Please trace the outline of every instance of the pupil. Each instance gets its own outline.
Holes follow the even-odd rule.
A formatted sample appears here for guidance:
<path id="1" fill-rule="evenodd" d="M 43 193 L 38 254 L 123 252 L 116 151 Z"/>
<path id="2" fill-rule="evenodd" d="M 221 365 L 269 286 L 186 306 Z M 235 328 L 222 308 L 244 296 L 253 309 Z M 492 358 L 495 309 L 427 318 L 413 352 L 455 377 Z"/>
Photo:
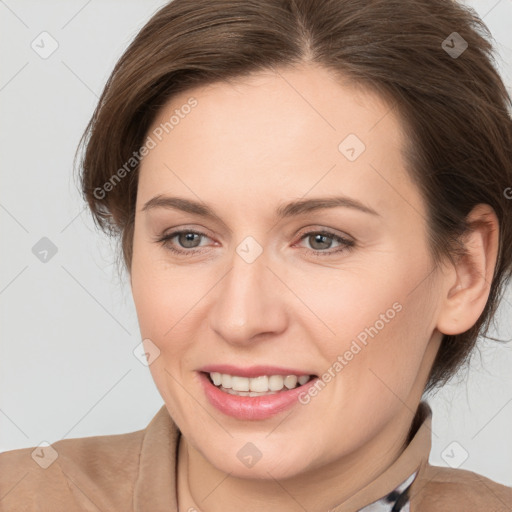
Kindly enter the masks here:
<path id="1" fill-rule="evenodd" d="M 327 247 L 320 247 L 323 248 L 329 248 L 330 243 L 326 242 L 325 243 L 325 239 L 328 239 L 328 236 L 320 234 L 316 234 L 318 235 L 313 235 L 314 237 L 315 243 L 319 242 L 320 244 L 324 243 L 324 245 L 327 244 Z M 323 243 L 322 241 L 323 239 Z"/>
<path id="2" fill-rule="evenodd" d="M 181 244 L 184 245 L 184 246 L 189 248 L 192 247 L 196 247 L 193 245 L 186 245 L 190 242 L 194 242 L 194 237 L 195 239 L 196 235 L 195 233 L 186 233 L 184 234 L 185 238 L 185 244 Z"/>

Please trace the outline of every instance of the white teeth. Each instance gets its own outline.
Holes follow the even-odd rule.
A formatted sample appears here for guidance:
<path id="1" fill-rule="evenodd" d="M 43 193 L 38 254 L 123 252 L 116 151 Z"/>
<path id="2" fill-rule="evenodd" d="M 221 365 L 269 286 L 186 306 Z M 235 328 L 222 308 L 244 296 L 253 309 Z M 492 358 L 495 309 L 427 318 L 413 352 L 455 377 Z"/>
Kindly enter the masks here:
<path id="1" fill-rule="evenodd" d="M 295 375 L 286 375 L 288 376 L 276 375 L 266 376 L 266 375 L 250 378 L 226 374 L 222 374 L 218 372 L 210 372 L 210 376 L 215 386 L 221 387 L 231 394 L 235 394 L 243 396 L 257 396 L 260 394 L 264 394 L 281 391 L 285 387 L 288 389 L 294 389 L 298 385 L 303 385 L 310 380 L 310 376 L 304 375 L 298 377 Z"/>
<path id="2" fill-rule="evenodd" d="M 284 380 L 283 376 L 279 375 L 274 375 L 269 377 L 269 381 L 268 386 L 269 390 L 276 391 L 278 391 L 282 389 L 284 385 Z"/>
<path id="3" fill-rule="evenodd" d="M 222 374 L 221 377 L 221 383 L 224 388 L 231 388 L 232 386 L 231 381 L 232 383 L 232 379 L 231 375 L 226 374 Z"/>
<path id="4" fill-rule="evenodd" d="M 218 372 L 211 372 L 210 375 L 214 384 L 214 385 L 219 386 L 222 382 L 222 377 L 220 373 Z"/>
<path id="5" fill-rule="evenodd" d="M 310 380 L 310 377 L 308 376 L 300 376 L 298 379 L 298 381 L 300 385 L 304 385 L 306 383 Z"/>
<path id="6" fill-rule="evenodd" d="M 225 392 L 233 395 L 242 396 L 252 396 L 250 397 L 259 396 L 278 393 L 276 392 L 255 392 L 251 391 L 247 392 L 240 391 L 236 391 L 232 389 L 228 389 L 224 390 Z"/>
<path id="7" fill-rule="evenodd" d="M 261 377 L 251 378 L 250 381 L 250 390 L 253 392 L 265 392 L 269 390 L 268 384 L 269 380 L 268 376 L 259 376 Z"/>
<path id="8" fill-rule="evenodd" d="M 232 376 L 231 379 L 231 388 L 236 391 L 246 392 L 249 391 L 249 378 L 242 377 L 236 376 Z"/>
<path id="9" fill-rule="evenodd" d="M 284 378 L 284 386 L 288 388 L 288 389 L 292 389 L 296 387 L 298 379 L 297 376 L 293 375 L 289 375 Z"/>

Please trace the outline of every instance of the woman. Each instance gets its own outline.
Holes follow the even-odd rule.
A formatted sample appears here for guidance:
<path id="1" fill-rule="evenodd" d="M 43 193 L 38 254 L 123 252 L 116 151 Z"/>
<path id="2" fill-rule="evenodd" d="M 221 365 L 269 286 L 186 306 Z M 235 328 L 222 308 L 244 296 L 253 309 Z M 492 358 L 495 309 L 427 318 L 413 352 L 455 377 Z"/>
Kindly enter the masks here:
<path id="1" fill-rule="evenodd" d="M 161 9 L 143 28 L 117 64 L 84 135 L 81 174 L 84 195 L 99 226 L 119 236 L 150 370 L 165 404 L 145 430 L 120 435 L 60 440 L 47 449 L 14 450 L 0 455 L 1 510 L 270 511 L 512 511 L 512 489 L 472 472 L 429 466 L 431 410 L 423 398 L 425 391 L 443 385 L 467 359 L 480 332 L 484 334 L 512 268 L 511 203 L 505 192 L 512 182 L 512 123 L 507 92 L 493 64 L 484 25 L 470 10 L 447 0 L 324 0 L 175 0 Z"/>

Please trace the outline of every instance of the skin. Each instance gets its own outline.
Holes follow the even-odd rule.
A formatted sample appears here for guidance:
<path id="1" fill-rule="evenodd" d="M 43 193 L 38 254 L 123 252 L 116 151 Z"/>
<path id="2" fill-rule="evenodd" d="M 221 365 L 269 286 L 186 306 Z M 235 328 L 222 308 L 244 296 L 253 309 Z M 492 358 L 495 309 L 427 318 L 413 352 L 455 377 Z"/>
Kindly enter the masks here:
<path id="1" fill-rule="evenodd" d="M 138 184 L 131 282 L 142 338 L 150 338 L 161 352 L 149 368 L 167 409 L 183 434 L 179 448 L 178 497 L 181 512 L 193 507 L 200 511 L 324 511 L 338 504 L 385 470 L 401 454 L 443 333 L 450 334 L 466 331 L 477 319 L 487 300 L 497 249 L 497 220 L 491 208 L 481 204 L 470 214 L 477 223 L 467 239 L 468 256 L 453 264 L 433 265 L 427 245 L 426 206 L 419 190 L 410 178 L 400 151 L 404 142 L 400 121 L 383 99 L 312 64 L 255 74 L 229 83 L 217 83 L 178 94 L 161 109 L 150 130 L 155 129 L 193 96 L 199 104 L 142 159 Z M 197 378 L 197 368 L 214 362 L 245 366 L 265 364 L 290 367 L 321 375 L 348 349 L 357 335 L 377 321 L 396 302 L 402 308 L 307 405 L 298 405 L 267 420 L 243 421 L 224 415 L 208 403 Z M 376 216 L 348 207 L 323 209 L 283 219 L 275 217 L 275 208 L 290 201 L 343 194 L 377 211 Z M 159 208 L 142 211 L 147 201 L 158 195 L 173 195 L 208 204 L 218 217 L 211 219 L 173 209 Z M 337 148 L 348 134 L 355 134 L 367 147 L 355 161 L 349 161 Z M 248 264 L 235 250 L 250 235 L 264 250 L 254 262 Z M 194 244 L 176 236 L 165 245 L 155 240 L 172 230 L 189 228 L 206 234 Z M 236 454 L 248 441 L 257 446 L 263 457 L 250 469 L 240 462 Z M 342 245 L 331 237 L 316 243 L 314 234 L 323 228 L 353 241 L 354 246 L 335 253 Z M 199 252 L 193 255 L 176 255 L 168 247 Z"/>

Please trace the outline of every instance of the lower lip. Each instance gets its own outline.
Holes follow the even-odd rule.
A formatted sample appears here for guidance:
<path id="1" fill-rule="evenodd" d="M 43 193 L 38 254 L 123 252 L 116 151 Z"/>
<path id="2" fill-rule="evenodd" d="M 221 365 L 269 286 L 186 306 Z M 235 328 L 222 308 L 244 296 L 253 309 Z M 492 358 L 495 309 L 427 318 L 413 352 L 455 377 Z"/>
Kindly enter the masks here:
<path id="1" fill-rule="evenodd" d="M 295 404 L 299 403 L 298 396 L 305 392 L 307 393 L 308 388 L 314 385 L 318 379 L 317 377 L 313 378 L 305 384 L 293 389 L 272 394 L 253 397 L 232 395 L 222 391 L 213 384 L 205 373 L 199 371 L 199 377 L 207 398 L 212 405 L 225 414 L 240 420 L 264 420 L 286 410 Z"/>

